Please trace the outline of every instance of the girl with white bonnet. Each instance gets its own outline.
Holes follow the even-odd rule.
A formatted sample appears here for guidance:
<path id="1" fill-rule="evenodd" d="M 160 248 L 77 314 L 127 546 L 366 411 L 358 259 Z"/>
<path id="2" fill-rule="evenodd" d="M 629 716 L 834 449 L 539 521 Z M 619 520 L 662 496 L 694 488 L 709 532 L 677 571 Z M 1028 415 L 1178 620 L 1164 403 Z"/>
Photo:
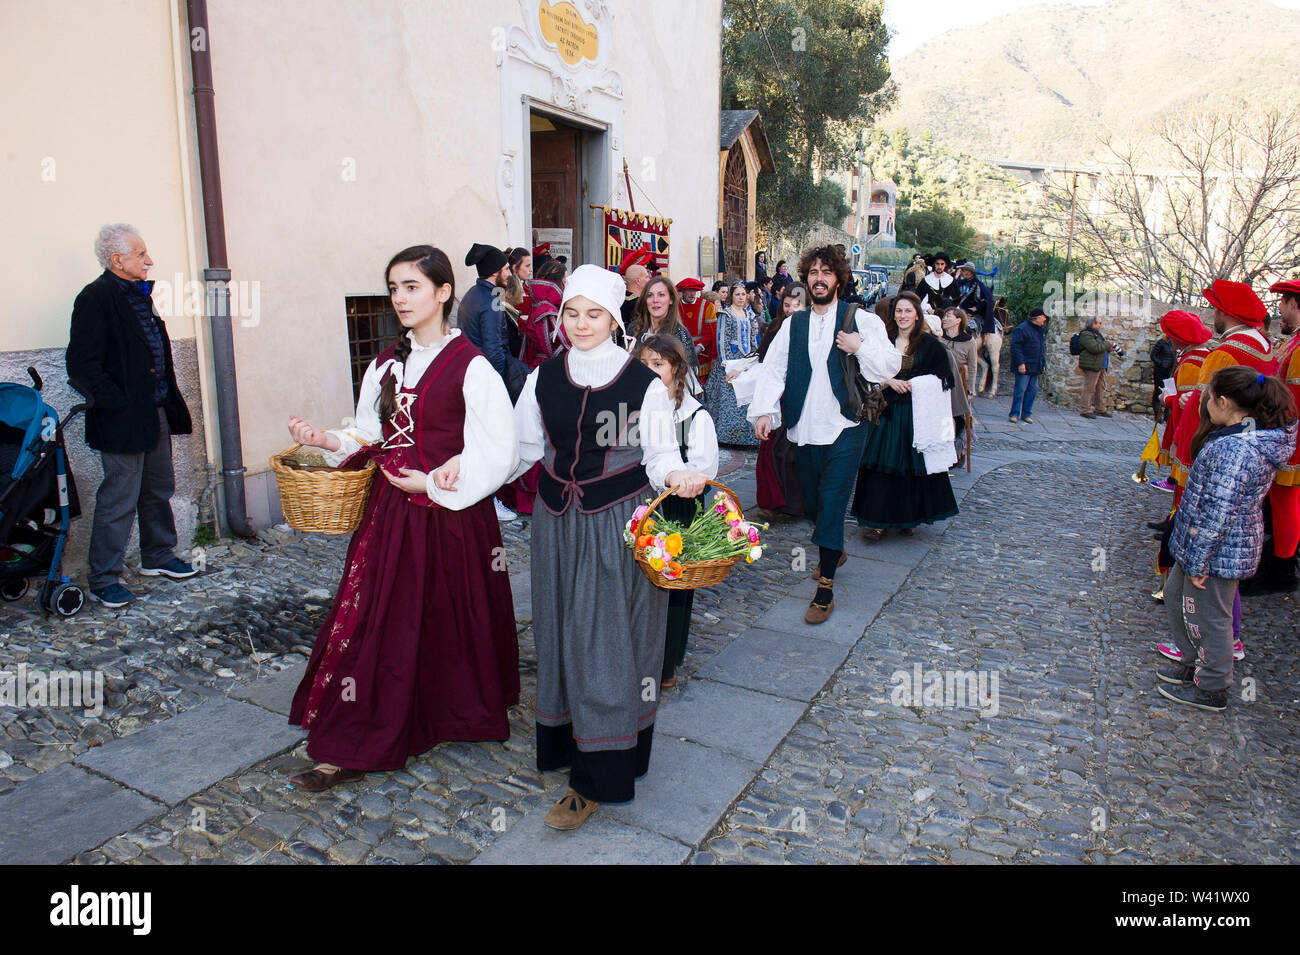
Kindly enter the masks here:
<path id="1" fill-rule="evenodd" d="M 543 463 L 532 527 L 531 573 L 534 629 L 538 658 L 536 717 L 538 768 L 543 771 L 570 768 L 569 789 L 544 820 L 549 827 L 568 831 L 580 827 L 602 802 L 627 802 L 635 796 L 635 780 L 648 771 L 664 648 L 668 592 L 655 587 L 641 572 L 623 539 L 624 527 L 637 506 L 658 490 L 677 484 L 680 497 L 693 497 L 704 490 L 705 475 L 685 469 L 673 426 L 673 403 L 662 380 L 613 341 L 625 289 L 618 274 L 587 263 L 577 268 L 567 282 L 559 312 L 572 349 L 543 363 L 530 374 L 514 411 L 521 472 L 539 460 Z"/>

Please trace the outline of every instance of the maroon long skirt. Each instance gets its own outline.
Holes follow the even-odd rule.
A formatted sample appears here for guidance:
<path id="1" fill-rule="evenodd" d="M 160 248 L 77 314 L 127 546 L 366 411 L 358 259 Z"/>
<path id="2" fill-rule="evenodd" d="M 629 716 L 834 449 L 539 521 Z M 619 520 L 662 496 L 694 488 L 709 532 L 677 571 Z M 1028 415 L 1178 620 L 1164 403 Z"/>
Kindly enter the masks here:
<path id="1" fill-rule="evenodd" d="M 344 573 L 332 607 L 318 635 L 306 673 L 296 693 L 288 721 L 307 730 L 309 757 L 346 768 L 377 771 L 401 769 L 408 759 L 443 741 L 505 740 L 510 736 L 507 708 L 519 701 L 518 645 L 510 586 L 500 531 L 491 497 L 461 511 L 412 504 L 409 496 L 376 475 L 361 524 L 350 542 Z"/>
<path id="2" fill-rule="evenodd" d="M 791 444 L 783 427 L 774 430 L 760 445 L 756 466 L 756 493 L 757 505 L 762 509 L 776 511 L 793 516 L 803 516 L 802 499 L 798 481 L 798 472 Z"/>

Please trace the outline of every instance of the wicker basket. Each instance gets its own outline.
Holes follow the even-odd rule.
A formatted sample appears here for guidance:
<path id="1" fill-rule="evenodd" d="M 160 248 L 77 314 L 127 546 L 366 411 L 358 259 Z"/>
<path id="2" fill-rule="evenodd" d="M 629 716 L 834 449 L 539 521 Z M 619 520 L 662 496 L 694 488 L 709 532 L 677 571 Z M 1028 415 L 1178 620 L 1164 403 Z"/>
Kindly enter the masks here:
<path id="1" fill-rule="evenodd" d="M 283 514 L 288 524 L 299 531 L 333 534 L 352 533 L 359 525 L 363 514 L 375 468 L 373 461 L 368 461 L 364 469 L 348 470 L 326 467 L 291 467 L 283 462 L 301 449 L 301 444 L 270 457 L 269 464 L 276 477 Z"/>
<path id="2" fill-rule="evenodd" d="M 682 575 L 674 580 L 667 579 L 658 571 L 638 551 L 634 553 L 637 564 L 652 584 L 661 589 L 676 590 L 690 590 L 707 588 L 723 581 L 728 575 L 732 567 L 743 558 L 743 554 L 720 559 L 682 563 Z M 637 525 L 633 537 L 640 537 L 646 520 L 652 516 L 660 503 L 676 490 L 675 486 L 667 489 L 650 504 L 645 514 Z M 738 497 L 731 489 L 716 481 L 707 481 L 708 485 L 718 488 L 735 501 L 739 510 L 740 504 Z"/>

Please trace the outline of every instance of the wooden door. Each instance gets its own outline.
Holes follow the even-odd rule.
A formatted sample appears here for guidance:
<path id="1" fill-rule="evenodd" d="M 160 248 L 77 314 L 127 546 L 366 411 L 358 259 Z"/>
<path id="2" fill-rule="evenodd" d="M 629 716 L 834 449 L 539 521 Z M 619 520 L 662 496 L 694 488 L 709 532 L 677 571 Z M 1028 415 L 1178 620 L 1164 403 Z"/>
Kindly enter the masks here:
<path id="1" fill-rule="evenodd" d="M 724 171 L 722 236 L 728 275 L 745 279 L 749 274 L 749 265 L 747 255 L 748 222 L 748 184 L 746 167 L 741 145 L 737 142 L 729 152 Z"/>
<path id="2" fill-rule="evenodd" d="M 563 128 L 552 131 L 535 131 L 531 133 L 531 196 L 533 228 L 561 228 L 573 230 L 574 254 L 569 268 L 575 267 L 583 249 L 581 228 L 583 217 L 579 208 L 581 197 L 581 156 L 582 134 L 576 130 Z M 532 236 L 523 239 L 531 244 Z"/>

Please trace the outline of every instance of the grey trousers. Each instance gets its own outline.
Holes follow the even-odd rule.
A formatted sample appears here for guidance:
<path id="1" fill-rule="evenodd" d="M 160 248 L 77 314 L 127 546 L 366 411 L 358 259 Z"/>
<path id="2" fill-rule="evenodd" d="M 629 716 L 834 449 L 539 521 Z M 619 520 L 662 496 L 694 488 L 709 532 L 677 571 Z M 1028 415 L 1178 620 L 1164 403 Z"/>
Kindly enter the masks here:
<path id="1" fill-rule="evenodd" d="M 151 451 L 134 454 L 101 453 L 104 477 L 98 491 L 89 548 L 89 585 L 95 591 L 114 585 L 125 570 L 123 558 L 133 523 L 138 517 L 142 566 L 152 568 L 164 565 L 175 556 L 177 537 L 170 499 L 174 491 L 171 437 L 164 410 L 158 408 L 160 427 L 158 442 Z"/>
<path id="2" fill-rule="evenodd" d="M 1196 666 L 1195 680 L 1198 686 L 1207 691 L 1224 689 L 1233 683 L 1233 602 L 1240 581 L 1209 576 L 1203 591 L 1189 582 L 1180 564 L 1174 563 L 1164 587 L 1165 607 L 1171 633 L 1181 653 L 1183 663 Z"/>

